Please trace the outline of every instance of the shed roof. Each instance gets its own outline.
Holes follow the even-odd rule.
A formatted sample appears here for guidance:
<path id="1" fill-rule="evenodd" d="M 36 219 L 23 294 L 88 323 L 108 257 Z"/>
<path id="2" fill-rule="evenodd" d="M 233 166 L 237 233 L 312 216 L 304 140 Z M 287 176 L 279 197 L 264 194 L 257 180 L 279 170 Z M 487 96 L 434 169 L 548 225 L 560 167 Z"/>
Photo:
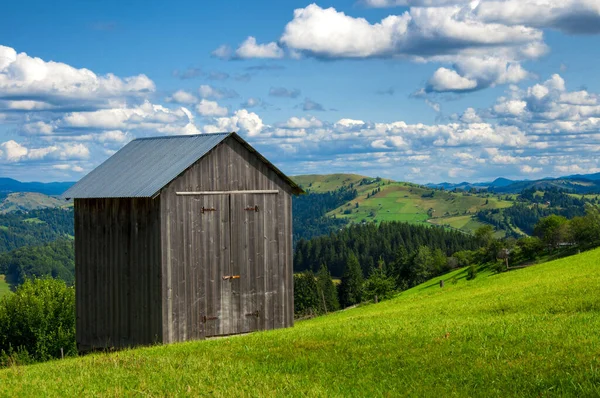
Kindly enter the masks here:
<path id="1" fill-rule="evenodd" d="M 161 189 L 213 149 L 226 138 L 233 137 L 261 159 L 268 166 L 290 185 L 295 194 L 304 193 L 301 188 L 261 155 L 236 133 L 207 134 L 145 138 L 141 138 L 133 140 L 65 192 L 61 197 L 70 198 L 106 198 L 129 197 L 152 197 L 159 193 Z"/>

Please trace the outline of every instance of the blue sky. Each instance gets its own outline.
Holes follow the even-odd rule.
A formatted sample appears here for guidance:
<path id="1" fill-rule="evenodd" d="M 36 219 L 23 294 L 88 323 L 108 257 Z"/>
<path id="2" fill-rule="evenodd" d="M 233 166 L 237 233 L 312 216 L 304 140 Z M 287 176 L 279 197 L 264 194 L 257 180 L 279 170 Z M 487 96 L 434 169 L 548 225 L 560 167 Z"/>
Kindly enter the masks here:
<path id="1" fill-rule="evenodd" d="M 358 1 L 213 2 L 181 1 L 175 5 L 154 1 L 116 2 L 10 2 L 0 15 L 0 175 L 25 180 L 77 180 L 135 137 L 237 131 L 288 174 L 350 172 L 418 182 L 491 180 L 497 177 L 530 178 L 600 172 L 600 82 L 596 73 L 600 52 L 600 0 L 362 0 Z"/>

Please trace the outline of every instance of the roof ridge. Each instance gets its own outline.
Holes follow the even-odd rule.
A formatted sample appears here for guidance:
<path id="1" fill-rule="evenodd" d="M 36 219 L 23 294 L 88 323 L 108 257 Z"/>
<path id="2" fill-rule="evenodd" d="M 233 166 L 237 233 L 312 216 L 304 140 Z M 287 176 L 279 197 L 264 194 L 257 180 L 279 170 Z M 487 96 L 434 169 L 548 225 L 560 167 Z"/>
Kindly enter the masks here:
<path id="1" fill-rule="evenodd" d="M 152 140 L 166 139 L 181 138 L 190 138 L 202 136 L 215 136 L 230 135 L 234 133 L 232 132 L 219 132 L 217 133 L 205 133 L 195 134 L 173 135 L 168 136 L 146 137 L 136 138 L 131 141 Z"/>

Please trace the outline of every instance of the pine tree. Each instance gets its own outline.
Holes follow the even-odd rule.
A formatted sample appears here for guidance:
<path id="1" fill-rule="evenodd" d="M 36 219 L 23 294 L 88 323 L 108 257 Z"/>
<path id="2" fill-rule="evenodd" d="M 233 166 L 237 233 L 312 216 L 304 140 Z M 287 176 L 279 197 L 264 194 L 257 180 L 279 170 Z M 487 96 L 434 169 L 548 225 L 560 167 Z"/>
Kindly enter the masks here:
<path id="1" fill-rule="evenodd" d="M 319 289 L 319 297 L 325 306 L 325 312 L 329 312 L 338 310 L 340 306 L 339 304 L 336 287 L 332 280 L 331 275 L 327 267 L 323 263 L 316 276 L 318 289 Z"/>
<path id="2" fill-rule="evenodd" d="M 360 303 L 362 301 L 363 277 L 361 268 L 357 258 L 351 251 L 346 264 L 346 268 L 342 277 L 339 289 L 339 298 L 340 304 L 344 307 L 346 307 Z"/>

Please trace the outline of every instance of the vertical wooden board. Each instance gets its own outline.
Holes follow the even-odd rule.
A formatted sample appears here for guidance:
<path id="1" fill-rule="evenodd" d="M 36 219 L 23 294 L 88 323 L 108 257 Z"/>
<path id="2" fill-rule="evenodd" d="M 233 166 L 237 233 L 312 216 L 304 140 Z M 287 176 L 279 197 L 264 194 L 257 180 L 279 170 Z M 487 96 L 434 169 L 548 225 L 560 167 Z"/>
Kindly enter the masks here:
<path id="1" fill-rule="evenodd" d="M 181 294 L 180 305 L 179 311 L 180 311 L 179 325 L 180 329 L 180 341 L 184 341 L 188 340 L 188 334 L 190 311 L 190 303 L 188 299 L 189 263 L 189 234 L 191 217 L 190 216 L 188 203 L 190 198 L 182 197 L 180 202 L 182 215 L 180 223 L 181 226 L 179 231 L 181 240 L 181 254 L 182 258 L 181 267 L 181 272 L 179 280 L 179 286 Z"/>
<path id="2" fill-rule="evenodd" d="M 280 300 L 277 290 L 277 281 L 275 278 L 276 271 L 279 266 L 278 253 L 279 249 L 278 240 L 279 242 L 278 229 L 278 203 L 279 195 L 265 195 L 266 204 L 265 207 L 269 211 L 266 217 L 267 223 L 265 229 L 267 232 L 268 244 L 266 253 L 268 260 L 266 270 L 266 291 L 267 309 L 269 316 L 265 323 L 265 329 L 271 329 L 275 328 L 276 319 L 278 314 L 277 310 Z"/>
<path id="3" fill-rule="evenodd" d="M 234 279 L 223 280 L 222 276 L 232 276 L 231 270 L 230 249 L 231 244 L 230 239 L 230 222 L 229 195 L 219 195 L 219 208 L 220 222 L 218 226 L 221 238 L 220 251 L 220 255 L 221 259 L 220 263 L 221 267 L 221 282 L 223 285 L 223 289 L 221 297 L 221 312 L 223 319 L 223 323 L 224 327 L 223 334 L 230 334 L 234 333 L 232 318 L 232 283 Z"/>
<path id="4" fill-rule="evenodd" d="M 287 194 L 285 196 L 286 204 L 285 208 L 286 212 L 285 217 L 286 221 L 286 225 L 285 229 L 286 233 L 286 286 L 284 294 L 286 295 L 287 300 L 287 304 L 286 308 L 287 312 L 287 321 L 285 326 L 289 327 L 293 326 L 294 318 L 294 305 L 293 282 L 293 243 L 292 220 L 292 200 L 291 195 Z"/>
<path id="5" fill-rule="evenodd" d="M 242 226 L 244 221 L 241 216 L 241 212 L 237 210 L 240 202 L 238 197 L 228 194 L 230 221 L 230 273 L 232 275 L 241 275 L 242 253 L 242 247 L 243 243 L 241 239 Z M 241 295 L 241 278 L 231 280 L 231 333 L 240 333 L 243 331 Z"/>

